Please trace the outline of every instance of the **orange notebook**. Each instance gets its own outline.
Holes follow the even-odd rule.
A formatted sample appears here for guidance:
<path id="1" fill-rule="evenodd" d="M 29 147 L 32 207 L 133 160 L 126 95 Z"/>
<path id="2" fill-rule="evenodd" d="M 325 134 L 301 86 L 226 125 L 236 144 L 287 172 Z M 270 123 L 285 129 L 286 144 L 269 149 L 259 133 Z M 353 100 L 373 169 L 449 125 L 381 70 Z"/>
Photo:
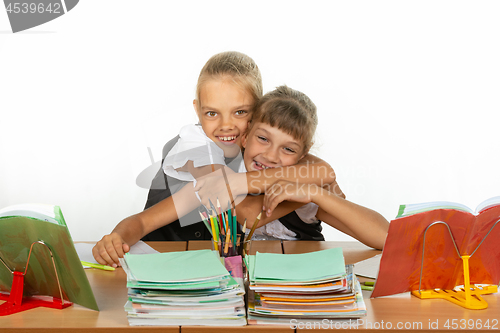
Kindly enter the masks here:
<path id="1" fill-rule="evenodd" d="M 371 297 L 385 296 L 419 289 L 424 233 L 425 229 L 433 223 L 439 221 L 446 222 L 449 226 L 460 255 L 471 254 L 478 249 L 470 259 L 470 284 L 499 284 L 500 278 L 500 222 L 491 232 L 481 245 L 481 241 L 500 218 L 500 203 L 495 202 L 497 198 L 491 198 L 490 205 L 486 205 L 476 213 L 460 208 L 451 208 L 433 209 L 432 205 L 427 204 L 427 209 L 415 210 L 413 214 L 404 217 L 405 205 L 400 211 L 401 217 L 391 221 L 382 257 L 377 281 Z M 428 230 L 425 241 L 425 253 L 421 286 L 421 290 L 439 288 L 448 290 L 463 284 L 463 269 L 462 260 L 458 256 L 446 225 L 438 224 Z"/>

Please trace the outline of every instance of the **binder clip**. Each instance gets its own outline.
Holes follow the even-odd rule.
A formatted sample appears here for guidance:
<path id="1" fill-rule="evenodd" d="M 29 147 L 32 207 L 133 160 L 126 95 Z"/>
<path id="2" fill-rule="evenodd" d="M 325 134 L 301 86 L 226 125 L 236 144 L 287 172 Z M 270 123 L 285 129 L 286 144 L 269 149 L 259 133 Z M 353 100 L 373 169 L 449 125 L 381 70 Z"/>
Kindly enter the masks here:
<path id="1" fill-rule="evenodd" d="M 0 316 L 3 316 L 12 314 L 38 307 L 45 307 L 59 309 L 63 309 L 72 305 L 73 303 L 64 300 L 60 283 L 52 251 L 43 241 L 38 241 L 31 244 L 31 245 L 24 273 L 22 272 L 12 270 L 0 256 L 0 260 L 3 264 L 13 275 L 13 280 L 11 288 L 10 295 L 0 293 L 0 300 L 5 300 L 6 302 L 0 305 Z M 24 278 L 28 269 L 31 253 L 35 244 L 40 244 L 46 247 L 49 251 L 55 272 L 60 298 L 52 297 L 52 301 L 46 300 L 36 296 L 31 296 L 23 297 L 24 283 Z"/>
<path id="2" fill-rule="evenodd" d="M 485 309 L 488 307 L 488 303 L 480 295 L 495 293 L 497 292 L 497 285 L 480 286 L 472 285 L 470 283 L 469 260 L 471 258 L 493 229 L 500 221 L 499 219 L 492 227 L 473 252 L 469 255 L 466 254 L 462 255 L 460 254 L 457 246 L 448 224 L 441 221 L 435 222 L 429 225 L 425 230 L 423 240 L 421 268 L 420 274 L 419 289 L 411 291 L 413 295 L 421 299 L 444 299 L 468 309 Z M 444 224 L 447 228 L 457 254 L 462 261 L 463 265 L 464 285 L 462 288 L 456 288 L 451 290 L 437 289 L 422 290 L 421 286 L 425 251 L 425 240 L 426 234 L 429 228 L 438 224 Z"/>

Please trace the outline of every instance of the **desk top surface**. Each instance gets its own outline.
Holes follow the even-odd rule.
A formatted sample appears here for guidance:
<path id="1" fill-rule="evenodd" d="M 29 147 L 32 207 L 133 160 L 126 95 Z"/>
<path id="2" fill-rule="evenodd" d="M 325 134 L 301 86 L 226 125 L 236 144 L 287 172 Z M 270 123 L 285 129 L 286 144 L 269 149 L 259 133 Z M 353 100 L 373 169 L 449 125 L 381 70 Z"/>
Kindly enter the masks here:
<path id="1" fill-rule="evenodd" d="M 32 330 L 37 332 L 72 331 L 104 330 L 108 333 L 121 332 L 125 330 L 143 331 L 182 332 L 196 331 L 211 332 L 220 332 L 222 328 L 212 327 L 129 327 L 123 307 L 127 299 L 126 276 L 123 269 L 119 268 L 114 271 L 106 271 L 95 269 L 87 269 L 86 273 L 95 295 L 100 311 L 93 311 L 77 305 L 61 310 L 39 308 L 8 316 L 0 317 L 0 329 L 2 333 L 26 331 Z M 490 306 L 486 310 L 468 310 L 444 300 L 421 300 L 406 293 L 390 297 L 370 299 L 370 292 L 362 291 L 367 307 L 367 316 L 361 319 L 363 323 L 359 328 L 368 330 L 375 329 L 379 331 L 385 329 L 419 329 L 423 331 L 447 330 L 446 325 L 460 329 L 485 329 L 484 325 L 488 324 L 492 328 L 500 329 L 500 299 L 499 294 L 483 296 Z M 346 263 L 354 263 L 381 253 L 356 242 L 272 241 L 258 241 L 252 243 L 251 252 L 300 253 L 315 251 L 339 246 L 343 248 Z M 188 242 L 148 242 L 152 247 L 161 252 L 165 252 L 204 249 L 211 249 L 210 241 L 192 241 Z M 263 332 L 269 330 L 273 332 L 286 331 L 293 331 L 290 327 L 250 325 L 243 327 L 231 327 L 230 331 L 246 330 Z"/>

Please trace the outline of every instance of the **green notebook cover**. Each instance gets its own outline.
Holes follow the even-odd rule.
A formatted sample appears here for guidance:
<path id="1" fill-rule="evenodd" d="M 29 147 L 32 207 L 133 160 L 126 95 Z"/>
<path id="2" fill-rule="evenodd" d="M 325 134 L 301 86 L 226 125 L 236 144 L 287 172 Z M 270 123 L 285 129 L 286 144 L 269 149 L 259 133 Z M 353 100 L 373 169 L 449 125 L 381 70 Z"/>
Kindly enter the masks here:
<path id="1" fill-rule="evenodd" d="M 126 254 L 125 259 L 126 263 L 132 274 L 137 281 L 153 283 L 194 282 L 219 281 L 222 278 L 227 277 L 229 273 L 220 260 L 215 252 L 211 250 L 198 250 L 196 251 L 187 251 L 163 253 L 158 253 L 143 255 Z"/>
<path id="2" fill-rule="evenodd" d="M 341 248 L 333 248 L 314 252 L 298 254 L 291 254 L 257 253 L 254 258 L 250 259 L 254 266 L 250 273 L 255 282 L 267 283 L 280 282 L 278 283 L 316 281 L 325 279 L 338 278 L 346 275 L 343 253 Z"/>
<path id="3" fill-rule="evenodd" d="M 63 294 L 64 299 L 94 310 L 99 310 L 88 280 L 84 270 L 74 247 L 72 239 L 59 207 L 54 205 L 54 220 L 47 221 L 36 218 L 23 216 L 6 216 L 0 217 L 0 256 L 11 269 L 24 273 L 30 248 L 33 242 L 42 241 L 52 250 Z M 40 244 L 34 244 L 24 283 L 24 295 L 46 295 L 61 298 L 50 254 L 46 247 Z M 0 262 L 0 290 L 10 292 L 13 279 L 12 273 Z"/>

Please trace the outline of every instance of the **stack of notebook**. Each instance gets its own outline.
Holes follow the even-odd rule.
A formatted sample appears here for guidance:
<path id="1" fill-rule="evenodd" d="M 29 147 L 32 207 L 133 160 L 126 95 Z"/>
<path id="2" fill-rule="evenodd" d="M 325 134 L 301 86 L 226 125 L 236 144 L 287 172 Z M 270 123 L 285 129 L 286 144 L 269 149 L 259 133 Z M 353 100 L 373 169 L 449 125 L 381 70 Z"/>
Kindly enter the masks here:
<path id="1" fill-rule="evenodd" d="M 245 292 L 236 281 L 231 277 L 219 258 L 216 252 L 209 250 L 192 251 L 136 255 L 127 254 L 121 261 L 123 267 L 127 274 L 127 285 L 129 289 L 129 299 L 125 306 L 128 320 L 130 325 L 192 325 L 237 326 L 246 325 L 245 309 L 243 296 Z"/>
<path id="2" fill-rule="evenodd" d="M 356 318 L 366 315 L 366 308 L 363 300 L 359 283 L 352 273 L 352 266 L 345 266 L 343 255 L 341 247 L 316 252 L 300 254 L 283 254 L 261 253 L 247 257 L 250 283 L 249 287 L 248 318 L 249 323 L 264 323 L 289 324 L 291 319 L 323 319 Z"/>

